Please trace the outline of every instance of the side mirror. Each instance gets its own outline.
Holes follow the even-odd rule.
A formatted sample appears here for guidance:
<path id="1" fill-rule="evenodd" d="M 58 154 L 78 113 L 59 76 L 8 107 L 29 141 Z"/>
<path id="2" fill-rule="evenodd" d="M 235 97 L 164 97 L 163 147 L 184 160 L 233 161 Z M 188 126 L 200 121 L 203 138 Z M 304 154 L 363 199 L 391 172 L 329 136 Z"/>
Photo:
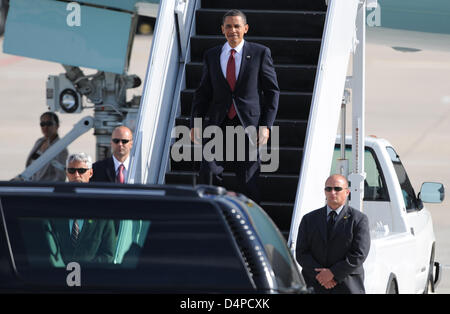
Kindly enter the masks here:
<path id="1" fill-rule="evenodd" d="M 440 203 L 444 200 L 445 196 L 445 190 L 443 184 L 434 182 L 424 182 L 422 185 L 418 198 L 424 202 L 429 203 Z"/>

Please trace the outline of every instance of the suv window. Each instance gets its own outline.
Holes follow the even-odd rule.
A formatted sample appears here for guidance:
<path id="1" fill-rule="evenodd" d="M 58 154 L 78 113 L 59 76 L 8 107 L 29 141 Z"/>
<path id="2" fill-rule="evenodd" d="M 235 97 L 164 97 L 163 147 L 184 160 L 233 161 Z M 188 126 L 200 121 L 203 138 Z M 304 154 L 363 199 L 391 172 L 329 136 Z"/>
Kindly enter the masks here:
<path id="1" fill-rule="evenodd" d="M 389 155 L 394 167 L 401 189 L 406 209 L 409 211 L 416 210 L 417 208 L 416 202 L 417 202 L 414 190 L 412 186 L 406 171 L 398 155 L 392 147 L 385 147 Z"/>
<path id="2" fill-rule="evenodd" d="M 33 284 L 55 287 L 66 287 L 67 265 L 72 262 L 77 262 L 81 268 L 81 286 L 90 289 L 99 287 L 123 289 L 158 289 L 158 291 L 191 291 L 202 290 L 215 291 L 220 280 L 220 289 L 251 291 L 253 286 L 242 263 L 240 254 L 234 243 L 218 209 L 212 203 L 189 201 L 191 202 L 148 201 L 140 199 L 122 199 L 109 196 L 100 199 L 77 197 L 2 197 L 0 205 L 4 212 L 8 235 L 11 242 L 11 249 L 18 273 L 24 280 Z M 74 220 L 81 221 L 78 242 L 74 246 L 72 242 L 72 225 Z M 115 225 L 119 226 L 116 233 Z"/>
<path id="3" fill-rule="evenodd" d="M 259 206 L 254 203 L 246 203 L 247 212 L 252 223 L 264 246 L 268 258 L 272 266 L 278 286 L 281 288 L 292 288 L 302 281 L 301 277 L 299 276 L 295 262 L 289 252 L 285 239 L 275 226 L 273 222 L 269 217 Z"/>
<path id="4" fill-rule="evenodd" d="M 364 159 L 365 163 L 364 168 L 366 175 L 364 190 L 364 201 L 389 201 L 389 196 L 386 187 L 385 181 L 383 176 L 377 159 L 372 149 L 365 147 Z M 340 146 L 338 144 L 334 149 L 333 160 L 330 174 L 339 173 L 336 162 L 340 157 Z M 345 153 L 346 159 L 348 159 L 350 165 L 352 161 L 351 146 L 346 146 Z"/>

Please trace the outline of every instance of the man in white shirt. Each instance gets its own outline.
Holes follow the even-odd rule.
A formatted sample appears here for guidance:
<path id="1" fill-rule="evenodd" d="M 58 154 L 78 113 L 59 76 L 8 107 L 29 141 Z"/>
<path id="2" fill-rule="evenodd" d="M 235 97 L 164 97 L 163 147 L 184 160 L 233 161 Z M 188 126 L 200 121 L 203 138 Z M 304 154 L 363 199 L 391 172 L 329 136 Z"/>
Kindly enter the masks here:
<path id="1" fill-rule="evenodd" d="M 129 156 L 133 143 L 132 131 L 127 126 L 119 126 L 112 131 L 111 142 L 111 146 L 112 156 L 103 160 L 97 162 L 93 164 L 94 173 L 91 179 L 91 182 L 106 182 L 125 183 L 129 168 Z"/>
<path id="2" fill-rule="evenodd" d="M 229 10 L 223 17 L 221 28 L 226 41 L 224 44 L 209 49 L 204 55 L 202 79 L 194 94 L 192 105 L 190 126 L 191 130 L 191 140 L 197 144 L 201 143 L 201 129 L 195 126 L 195 119 L 201 119 L 204 127 L 213 126 L 220 128 L 224 135 L 223 152 L 233 151 L 235 156 L 222 156 L 211 161 L 204 156 L 199 173 L 199 183 L 219 185 L 223 184 L 223 172 L 225 168 L 235 173 L 239 190 L 255 201 L 260 202 L 260 192 L 258 186 L 258 180 L 260 169 L 260 160 L 251 159 L 249 155 L 256 145 L 250 138 L 245 138 L 245 145 L 237 144 L 231 136 L 226 137 L 226 129 L 230 127 L 252 127 L 257 133 L 256 143 L 261 146 L 266 144 L 270 136 L 270 129 L 274 123 L 278 107 L 279 95 L 279 89 L 270 49 L 262 45 L 244 40 L 244 35 L 248 33 L 249 28 L 245 14 L 238 10 Z M 236 155 L 245 155 L 245 160 L 239 159 Z M 252 142 L 251 148 L 248 142 Z"/>

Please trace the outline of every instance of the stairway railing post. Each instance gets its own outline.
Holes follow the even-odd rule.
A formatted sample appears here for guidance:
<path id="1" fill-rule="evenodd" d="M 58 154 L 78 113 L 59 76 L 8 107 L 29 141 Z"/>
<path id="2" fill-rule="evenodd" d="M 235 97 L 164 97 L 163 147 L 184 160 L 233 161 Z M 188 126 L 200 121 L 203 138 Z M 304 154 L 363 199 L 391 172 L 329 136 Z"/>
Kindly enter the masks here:
<path id="1" fill-rule="evenodd" d="M 364 183 L 366 176 L 364 169 L 364 149 L 365 127 L 365 42 L 366 20 L 366 1 L 361 1 L 358 11 L 356 21 L 356 33 L 355 44 L 353 54 L 352 98 L 352 171 L 348 178 L 351 183 L 351 199 L 349 202 L 350 206 L 361 211 L 363 210 Z"/>

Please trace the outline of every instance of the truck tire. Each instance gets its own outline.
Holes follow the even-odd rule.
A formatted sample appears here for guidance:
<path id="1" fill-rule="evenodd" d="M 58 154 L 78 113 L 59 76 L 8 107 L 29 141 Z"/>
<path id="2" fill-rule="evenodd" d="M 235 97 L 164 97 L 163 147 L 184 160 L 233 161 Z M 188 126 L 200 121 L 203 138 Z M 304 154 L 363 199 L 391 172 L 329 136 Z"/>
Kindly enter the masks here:
<path id="1" fill-rule="evenodd" d="M 423 294 L 429 294 L 429 293 L 434 291 L 433 284 L 433 276 L 431 275 L 429 275 L 427 280 L 425 288 L 423 292 Z"/>
<path id="2" fill-rule="evenodd" d="M 427 280 L 423 293 L 423 294 L 427 294 L 435 291 L 434 282 L 434 271 L 433 273 L 434 265 L 434 245 L 433 243 L 433 248 L 431 254 L 430 260 L 429 269 Z"/>
<path id="3" fill-rule="evenodd" d="M 398 294 L 397 282 L 396 281 L 395 275 L 391 274 L 388 285 L 386 289 L 386 294 Z"/>

